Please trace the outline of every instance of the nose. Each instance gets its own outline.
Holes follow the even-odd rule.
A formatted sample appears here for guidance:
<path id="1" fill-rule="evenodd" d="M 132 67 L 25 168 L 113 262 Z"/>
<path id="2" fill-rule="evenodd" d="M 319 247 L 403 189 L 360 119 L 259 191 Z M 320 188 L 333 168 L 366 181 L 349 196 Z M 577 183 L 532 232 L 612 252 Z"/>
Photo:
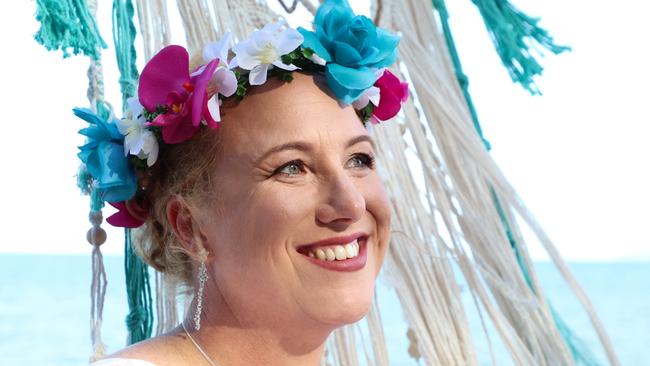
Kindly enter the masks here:
<path id="1" fill-rule="evenodd" d="M 366 205 L 365 198 L 362 191 L 358 187 L 354 177 L 350 177 L 346 172 L 342 172 L 331 176 L 323 182 L 321 198 L 316 209 L 316 218 L 319 223 L 326 225 L 339 225 L 343 229 L 351 224 L 360 220 L 366 209 Z"/>

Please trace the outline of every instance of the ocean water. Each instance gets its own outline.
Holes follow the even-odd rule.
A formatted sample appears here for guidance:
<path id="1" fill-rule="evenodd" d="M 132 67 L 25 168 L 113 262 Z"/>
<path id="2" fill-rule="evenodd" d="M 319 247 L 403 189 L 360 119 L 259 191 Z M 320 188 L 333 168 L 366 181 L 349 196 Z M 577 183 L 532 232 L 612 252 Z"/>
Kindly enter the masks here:
<path id="1" fill-rule="evenodd" d="M 27 365 L 86 365 L 90 353 L 89 320 L 90 256 L 36 255 L 0 255 L 0 366 Z M 618 263 L 571 263 L 570 267 L 593 303 L 611 339 L 622 365 L 650 365 L 650 263 Z M 602 365 L 606 364 L 596 336 L 581 308 L 550 263 L 536 263 L 537 271 L 551 304 Z M 121 256 L 106 256 L 105 261 L 108 278 L 108 285 L 104 315 L 103 338 L 111 352 L 123 347 L 126 337 L 124 318 L 127 312 Z M 380 304 L 393 365 L 418 365 L 407 354 L 406 325 L 393 292 L 380 283 Z M 469 317 L 481 364 L 491 364 L 487 344 L 482 334 L 477 314 L 470 312 Z M 498 365 L 512 364 L 499 342 L 495 340 L 495 356 Z"/>

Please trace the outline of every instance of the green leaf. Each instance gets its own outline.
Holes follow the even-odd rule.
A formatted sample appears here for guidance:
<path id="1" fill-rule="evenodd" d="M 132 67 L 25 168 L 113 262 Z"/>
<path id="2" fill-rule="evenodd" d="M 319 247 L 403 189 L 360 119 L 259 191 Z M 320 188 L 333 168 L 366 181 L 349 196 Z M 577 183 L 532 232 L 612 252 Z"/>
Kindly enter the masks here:
<path id="1" fill-rule="evenodd" d="M 313 56 L 314 52 L 311 48 L 302 48 L 302 54 L 305 58 L 309 59 Z"/>
<path id="2" fill-rule="evenodd" d="M 247 88 L 243 85 L 238 85 L 236 92 L 236 96 L 240 98 L 243 98 L 245 95 L 247 91 Z"/>
<path id="3" fill-rule="evenodd" d="M 281 56 L 281 59 L 284 64 L 291 64 L 292 60 L 293 60 L 289 53 L 285 55 Z"/>
<path id="4" fill-rule="evenodd" d="M 167 113 L 168 109 L 169 108 L 165 105 L 158 105 L 154 111 L 149 111 L 145 109 L 143 111 L 143 115 L 147 121 L 152 121 L 159 115 Z"/>

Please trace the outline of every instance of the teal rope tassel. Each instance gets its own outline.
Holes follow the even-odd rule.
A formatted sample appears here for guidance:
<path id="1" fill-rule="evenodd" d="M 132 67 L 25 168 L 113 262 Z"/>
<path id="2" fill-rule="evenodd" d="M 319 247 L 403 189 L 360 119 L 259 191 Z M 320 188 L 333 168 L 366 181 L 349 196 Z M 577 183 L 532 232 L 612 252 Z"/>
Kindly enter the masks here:
<path id="1" fill-rule="evenodd" d="M 132 344 L 150 338 L 152 331 L 153 319 L 152 298 L 147 264 L 135 253 L 132 245 L 130 229 L 125 229 L 125 270 L 129 312 L 126 318 L 126 323 L 128 331 L 128 343 Z M 122 95 L 122 106 L 125 111 L 127 107 L 127 99 L 135 95 L 138 76 L 136 64 L 136 52 L 134 44 L 136 33 L 135 25 L 133 23 L 134 9 L 131 0 L 114 0 L 112 9 L 113 37 L 115 43 L 117 62 L 120 73 L 120 87 Z"/>
<path id="2" fill-rule="evenodd" d="M 432 0 L 433 5 L 439 15 L 445 39 L 454 67 L 457 79 L 461 87 L 473 120 L 473 124 L 485 147 L 489 151 L 491 147 L 489 143 L 483 136 L 483 132 L 468 89 L 468 78 L 464 73 L 462 67 L 448 21 L 449 15 L 444 0 Z M 581 340 L 574 334 L 549 303 L 549 307 L 552 313 L 556 326 L 570 350 L 574 359 L 579 363 L 589 366 L 592 365 L 597 365 L 590 353 L 582 344 Z M 519 265 L 528 286 L 534 291 L 532 282 L 530 278 L 529 271 L 519 251 L 510 225 L 504 211 L 502 204 L 493 188 L 491 188 L 492 197 L 510 244 L 516 256 Z M 502 0 L 497 0 L 500 4 L 505 3 L 513 9 L 508 3 Z M 541 74 L 541 69 L 534 59 L 536 65 Z M 549 44 L 551 38 L 547 36 Z M 481 0 L 472 0 L 476 3 Z M 563 50 L 570 49 L 564 46 Z M 538 20 L 532 20 L 534 24 Z M 541 31 L 546 35 L 545 31 Z"/>
<path id="3" fill-rule="evenodd" d="M 74 55 L 81 53 L 95 60 L 99 58 L 101 48 L 107 47 L 100 35 L 97 25 L 88 8 L 85 0 L 37 0 L 36 18 L 42 25 L 35 35 L 35 40 L 49 50 L 62 49 L 64 57 L 70 57 L 70 49 Z"/>
<path id="4" fill-rule="evenodd" d="M 479 10 L 503 64 L 507 69 L 513 81 L 519 83 L 532 94 L 541 94 L 533 79 L 536 75 L 541 75 L 543 68 L 531 53 L 530 49 L 534 42 L 540 45 L 555 54 L 570 50 L 570 47 L 560 46 L 554 43 L 552 38 L 547 31 L 538 26 L 539 18 L 533 18 L 520 11 L 506 0 L 472 0 Z"/>
<path id="5" fill-rule="evenodd" d="M 469 80 L 466 74 L 464 73 L 451 31 L 449 24 L 449 15 L 444 0 L 433 0 L 433 6 L 438 11 L 447 47 L 454 66 L 456 77 L 460 85 L 468 107 L 474 126 L 486 149 L 490 152 L 491 146 L 488 140 L 483 136 L 483 132 L 479 122 L 476 110 L 469 92 Z"/>
<path id="6" fill-rule="evenodd" d="M 113 4 L 112 14 L 113 24 L 113 37 L 116 49 L 117 62 L 120 73 L 120 77 L 119 81 L 122 95 L 123 109 L 126 109 L 126 103 L 127 99 L 135 95 L 138 77 L 138 73 L 136 65 L 136 51 L 134 43 L 136 35 L 136 29 L 133 22 L 134 10 L 131 0 L 115 0 Z"/>
<path id="7" fill-rule="evenodd" d="M 557 327 L 560 333 L 565 340 L 571 352 L 574 359 L 578 365 L 593 366 L 599 365 L 598 363 L 593 357 L 589 350 L 581 339 L 577 337 L 552 306 L 549 307 Z"/>
<path id="8" fill-rule="evenodd" d="M 135 253 L 132 246 L 130 229 L 125 229 L 125 270 L 129 312 L 126 318 L 126 323 L 128 331 L 128 344 L 133 344 L 151 337 L 153 321 L 152 298 L 149 278 L 148 267 Z"/>

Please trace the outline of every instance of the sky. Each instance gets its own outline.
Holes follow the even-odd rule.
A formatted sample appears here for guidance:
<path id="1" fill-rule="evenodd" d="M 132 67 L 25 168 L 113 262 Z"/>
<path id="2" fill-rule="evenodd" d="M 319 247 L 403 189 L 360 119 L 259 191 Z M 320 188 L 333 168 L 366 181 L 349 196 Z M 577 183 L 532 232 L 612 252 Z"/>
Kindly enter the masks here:
<path id="1" fill-rule="evenodd" d="M 648 165 L 650 126 L 648 113 L 650 76 L 649 24 L 644 18 L 650 9 L 646 2 L 632 0 L 604 1 L 519 0 L 512 2 L 531 15 L 541 17 L 541 25 L 548 29 L 557 42 L 571 46 L 574 51 L 557 56 L 547 55 L 541 59 L 546 71 L 536 82 L 544 95 L 534 97 L 512 82 L 497 56 L 477 10 L 469 0 L 448 0 L 452 28 L 485 136 L 493 146 L 491 154 L 566 259 L 572 261 L 650 260 L 649 208 L 650 202 Z M 0 156 L 2 171 L 0 186 L 4 209 L 0 211 L 0 253 L 90 253 L 91 247 L 86 241 L 88 201 L 76 188 L 77 148 L 84 141 L 76 132 L 85 125 L 71 114 L 72 107 L 89 105 L 86 97 L 88 60 L 81 56 L 62 59 L 60 52 L 48 52 L 32 39 L 39 25 L 33 20 L 35 1 L 14 3 L 11 12 L 0 12 L 0 40 L 4 49 L 2 59 L 4 87 L 0 89 L 4 118 Z M 107 100 L 119 108 L 118 76 L 113 49 L 108 49 L 103 56 Z M 122 231 L 104 224 L 110 237 L 102 249 L 109 255 L 123 252 Z M 107 43 L 111 44 L 110 1 L 99 1 L 100 30 Z M 533 259 L 542 260 L 546 257 L 538 244 L 530 242 Z M 182 35 L 176 31 L 171 41 L 183 43 Z M 354 8 L 360 12 L 365 2 L 353 3 Z"/>

